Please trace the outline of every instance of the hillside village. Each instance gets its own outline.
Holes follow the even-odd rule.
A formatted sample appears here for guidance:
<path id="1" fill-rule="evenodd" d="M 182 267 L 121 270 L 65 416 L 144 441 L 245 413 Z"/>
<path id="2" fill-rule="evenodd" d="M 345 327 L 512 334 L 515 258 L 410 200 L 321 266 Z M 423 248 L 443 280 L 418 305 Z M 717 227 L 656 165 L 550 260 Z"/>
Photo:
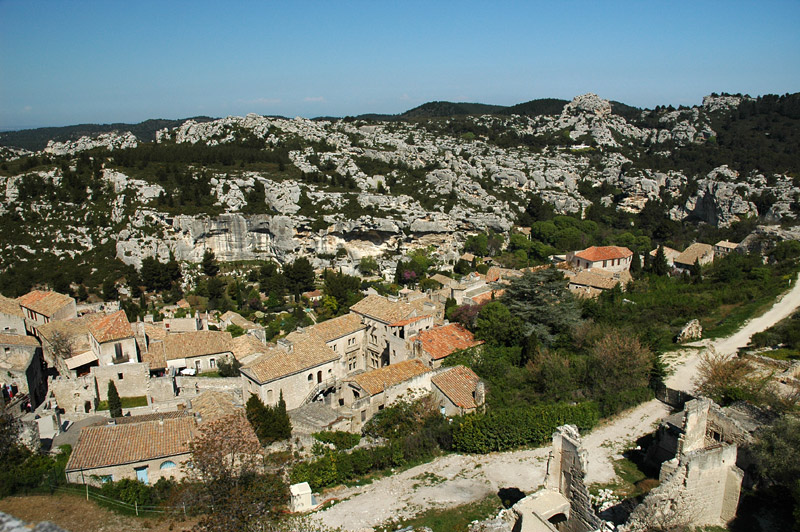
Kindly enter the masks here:
<path id="1" fill-rule="evenodd" d="M 460 530 L 504 532 L 512 530 L 583 531 L 709 526 L 751 527 L 777 516 L 786 524 L 800 505 L 791 453 L 774 453 L 769 444 L 793 449 L 800 384 L 800 314 L 796 314 L 800 197 L 794 154 L 800 96 L 709 95 L 696 107 L 637 109 L 587 93 L 568 101 L 534 101 L 481 114 L 434 114 L 446 101 L 423 106 L 406 116 L 308 120 L 261 116 L 157 122 L 161 129 L 107 132 L 0 149 L 0 384 L 9 444 L 0 449 L 0 499 L 19 492 L 75 490 L 133 511 L 167 512 L 201 530 L 251 529 L 311 517 L 315 526 L 363 530 L 401 528 L 432 511 L 471 517 Z M 788 311 L 730 349 L 724 340 L 779 299 Z M 627 442 L 591 443 L 593 435 L 618 425 L 628 427 Z M 592 475 L 592 464 L 606 461 L 604 476 Z"/>
<path id="2" fill-rule="evenodd" d="M 310 322 L 272 336 L 260 325 L 233 311 L 194 310 L 185 298 L 131 322 L 117 300 L 78 304 L 74 297 L 49 290 L 34 290 L 15 299 L 0 297 L 3 397 L 7 407 L 24 426 L 22 438 L 31 449 L 54 449 L 69 441 L 73 450 L 64 470 L 69 483 L 99 486 L 128 479 L 154 485 L 161 479 L 179 480 L 187 474 L 194 441 L 209 423 L 244 416 L 252 396 L 265 406 L 287 412 L 296 443 L 325 431 L 361 433 L 376 414 L 397 404 L 428 398 L 442 417 L 449 418 L 486 410 L 486 382 L 467 366 L 445 362 L 455 353 L 481 351 L 484 341 L 459 322 L 450 322 L 452 309 L 480 309 L 502 298 L 509 284 L 544 268 L 558 273 L 564 288 L 579 298 L 594 298 L 632 286 L 632 272 L 657 263 L 673 276 L 699 276 L 703 267 L 732 253 L 747 254 L 748 246 L 722 241 L 713 244 L 695 243 L 681 252 L 661 245 L 643 257 L 622 246 L 596 246 L 550 257 L 551 265 L 520 269 L 490 266 L 491 261 L 466 252 L 458 258 L 459 265 L 481 266 L 462 275 L 442 268 L 422 289 L 403 288 L 396 294 L 379 295 L 372 287 L 357 295 L 346 313 L 330 318 L 322 305 L 328 285 L 306 291 L 297 300 Z M 308 482 L 292 485 L 290 506 L 298 512 L 315 506 Z M 717 494 L 729 501 L 722 515 L 705 515 L 703 523 L 726 522 L 736 514 L 729 490 Z M 108 417 L 112 386 L 120 397 L 125 417 Z M 679 335 L 682 342 L 702 337 L 702 329 L 690 323 Z M 548 499 L 533 504 L 536 522 L 552 518 L 541 504 L 556 504 Z M 596 530 L 603 521 L 585 516 L 577 530 Z M 513 508 L 521 522 L 531 521 L 525 505 Z M 562 488 L 564 504 L 569 505 L 575 488 Z M 738 496 L 741 474 L 731 487 Z M 514 229 L 520 235 L 530 234 L 530 227 Z M 541 529 L 561 523 L 560 516 Z"/>

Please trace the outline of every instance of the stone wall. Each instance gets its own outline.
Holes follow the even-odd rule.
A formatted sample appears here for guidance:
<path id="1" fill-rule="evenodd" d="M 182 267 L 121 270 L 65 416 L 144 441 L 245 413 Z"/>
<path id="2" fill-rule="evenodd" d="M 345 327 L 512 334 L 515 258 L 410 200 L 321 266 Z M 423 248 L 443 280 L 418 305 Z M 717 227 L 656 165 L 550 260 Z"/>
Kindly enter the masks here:
<path id="1" fill-rule="evenodd" d="M 175 376 L 175 384 L 177 388 L 177 395 L 184 398 L 191 397 L 207 391 L 221 391 L 233 393 L 238 398 L 242 398 L 242 380 L 238 377 L 223 378 L 205 377 L 181 376 Z"/>
<path id="2" fill-rule="evenodd" d="M 94 412 L 98 401 L 98 395 L 94 377 L 89 375 L 81 377 L 68 379 L 63 377 L 51 378 L 48 381 L 48 388 L 52 397 L 55 399 L 55 405 L 62 409 L 66 414 L 85 414 Z"/>
<path id="3" fill-rule="evenodd" d="M 143 363 L 129 363 L 116 365 L 91 367 L 90 375 L 96 379 L 98 396 L 99 400 L 104 401 L 108 399 L 108 385 L 109 381 L 113 381 L 120 397 L 127 397 L 148 396 L 149 403 L 149 364 Z"/>
<path id="4" fill-rule="evenodd" d="M 102 484 L 100 477 L 111 476 L 111 480 L 118 481 L 125 478 L 135 480 L 137 479 L 136 468 L 147 467 L 148 484 L 153 485 L 161 478 L 172 478 L 179 480 L 185 477 L 184 465 L 190 457 L 189 453 L 185 454 L 120 465 L 82 470 L 74 470 L 66 473 L 67 479 L 70 483 L 81 484 L 87 484 L 98 486 Z M 173 462 L 176 466 L 161 470 L 161 465 L 168 461 Z"/>

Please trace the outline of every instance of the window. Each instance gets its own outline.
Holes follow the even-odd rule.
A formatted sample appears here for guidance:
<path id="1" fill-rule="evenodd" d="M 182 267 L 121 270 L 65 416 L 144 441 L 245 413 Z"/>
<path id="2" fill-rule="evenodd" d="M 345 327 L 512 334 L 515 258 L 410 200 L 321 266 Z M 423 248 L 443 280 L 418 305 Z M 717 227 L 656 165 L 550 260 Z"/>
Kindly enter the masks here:
<path id="1" fill-rule="evenodd" d="M 122 344 L 120 343 L 116 343 L 114 344 L 115 358 L 118 360 L 122 359 L 123 355 L 122 348 Z"/>
<path id="2" fill-rule="evenodd" d="M 111 475 L 103 475 L 99 477 L 100 482 L 104 484 L 113 481 L 113 476 Z"/>
<path id="3" fill-rule="evenodd" d="M 309 383 L 313 382 L 313 374 L 310 373 L 307 378 L 307 379 Z"/>
<path id="4" fill-rule="evenodd" d="M 5 354 L 9 354 L 10 352 L 10 347 L 4 347 L 4 350 Z"/>
<path id="5" fill-rule="evenodd" d="M 162 462 L 159 469 L 162 470 L 174 468 L 176 467 L 176 464 L 172 461 L 169 460 Z"/>
<path id="6" fill-rule="evenodd" d="M 366 410 L 362 410 L 361 413 L 361 420 L 362 422 L 366 421 Z"/>
<path id="7" fill-rule="evenodd" d="M 197 372 L 199 372 L 201 368 L 201 362 L 200 360 L 196 360 L 195 363 L 195 368 Z"/>
<path id="8" fill-rule="evenodd" d="M 271 390 L 267 390 L 267 402 L 270 403 L 273 401 L 273 390 L 269 389 Z"/>
<path id="9" fill-rule="evenodd" d="M 214 358 L 211 358 L 209 361 L 210 368 L 215 368 L 216 366 L 216 362 Z"/>
<path id="10" fill-rule="evenodd" d="M 117 375 L 119 380 L 123 380 L 124 378 L 124 374 L 122 373 L 118 373 Z"/>

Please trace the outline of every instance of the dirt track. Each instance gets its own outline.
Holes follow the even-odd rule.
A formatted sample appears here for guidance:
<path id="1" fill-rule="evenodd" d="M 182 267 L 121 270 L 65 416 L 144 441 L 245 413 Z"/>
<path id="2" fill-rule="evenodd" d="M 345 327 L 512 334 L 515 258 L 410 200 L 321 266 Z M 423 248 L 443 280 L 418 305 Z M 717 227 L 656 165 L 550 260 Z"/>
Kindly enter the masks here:
<path id="1" fill-rule="evenodd" d="M 539 487 L 544 477 L 548 447 L 535 449 L 480 455 L 449 455 L 362 487 L 341 489 L 333 495 L 345 500 L 316 515 L 327 525 L 351 530 L 370 529 L 393 518 L 411 516 L 429 508 L 456 506 L 479 500 L 505 487 L 515 487 L 525 492 L 531 492 Z M 651 432 L 670 411 L 667 406 L 655 399 L 624 413 L 594 429 L 583 439 L 589 458 L 587 484 L 611 482 L 615 476 L 612 463 L 634 440 Z M 745 323 L 741 329 L 729 337 L 713 341 L 698 342 L 695 347 L 678 353 L 671 366 L 672 373 L 667 380 L 668 386 L 691 392 L 701 349 L 712 344 L 719 353 L 731 354 L 748 343 L 751 335 L 766 329 L 788 316 L 800 306 L 800 283 L 795 282 L 793 288 L 766 313 Z"/>

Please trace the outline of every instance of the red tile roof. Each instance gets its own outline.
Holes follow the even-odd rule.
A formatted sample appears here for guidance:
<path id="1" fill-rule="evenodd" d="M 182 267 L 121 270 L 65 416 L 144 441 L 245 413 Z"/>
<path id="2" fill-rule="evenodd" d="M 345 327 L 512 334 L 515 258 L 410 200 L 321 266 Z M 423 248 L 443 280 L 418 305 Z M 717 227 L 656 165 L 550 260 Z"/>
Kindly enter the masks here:
<path id="1" fill-rule="evenodd" d="M 124 311 L 120 310 L 111 314 L 105 315 L 91 322 L 88 327 L 89 331 L 99 343 L 103 343 L 133 337 L 133 331 Z"/>
<path id="2" fill-rule="evenodd" d="M 21 306 L 25 307 L 45 316 L 49 317 L 65 306 L 74 303 L 74 299 L 66 295 L 55 292 L 49 291 L 34 290 L 16 299 Z"/>
<path id="3" fill-rule="evenodd" d="M 455 323 L 439 327 L 426 331 L 420 332 L 416 339 L 422 343 L 422 349 L 434 359 L 438 360 L 446 357 L 457 350 L 470 348 L 483 344 L 483 341 L 475 340 L 474 335 L 460 324 Z"/>
<path id="4" fill-rule="evenodd" d="M 505 289 L 501 289 L 497 290 L 491 290 L 470 298 L 475 304 L 481 304 L 490 302 L 494 299 L 498 299 L 505 293 Z"/>
<path id="5" fill-rule="evenodd" d="M 633 252 L 626 247 L 612 246 L 603 246 L 601 247 L 593 246 L 575 254 L 576 257 L 592 262 L 626 258 L 632 256 Z"/>
<path id="6" fill-rule="evenodd" d="M 67 471 L 96 468 L 137 462 L 189 453 L 189 445 L 195 434 L 194 417 L 186 416 L 176 418 L 128 424 L 84 427 L 80 433 L 79 438 L 66 467 Z"/>
<path id="7" fill-rule="evenodd" d="M 472 409 L 478 406 L 475 400 L 474 394 L 480 379 L 472 370 L 463 366 L 456 366 L 431 378 L 432 383 L 447 397 L 457 406 L 463 408 Z"/>

